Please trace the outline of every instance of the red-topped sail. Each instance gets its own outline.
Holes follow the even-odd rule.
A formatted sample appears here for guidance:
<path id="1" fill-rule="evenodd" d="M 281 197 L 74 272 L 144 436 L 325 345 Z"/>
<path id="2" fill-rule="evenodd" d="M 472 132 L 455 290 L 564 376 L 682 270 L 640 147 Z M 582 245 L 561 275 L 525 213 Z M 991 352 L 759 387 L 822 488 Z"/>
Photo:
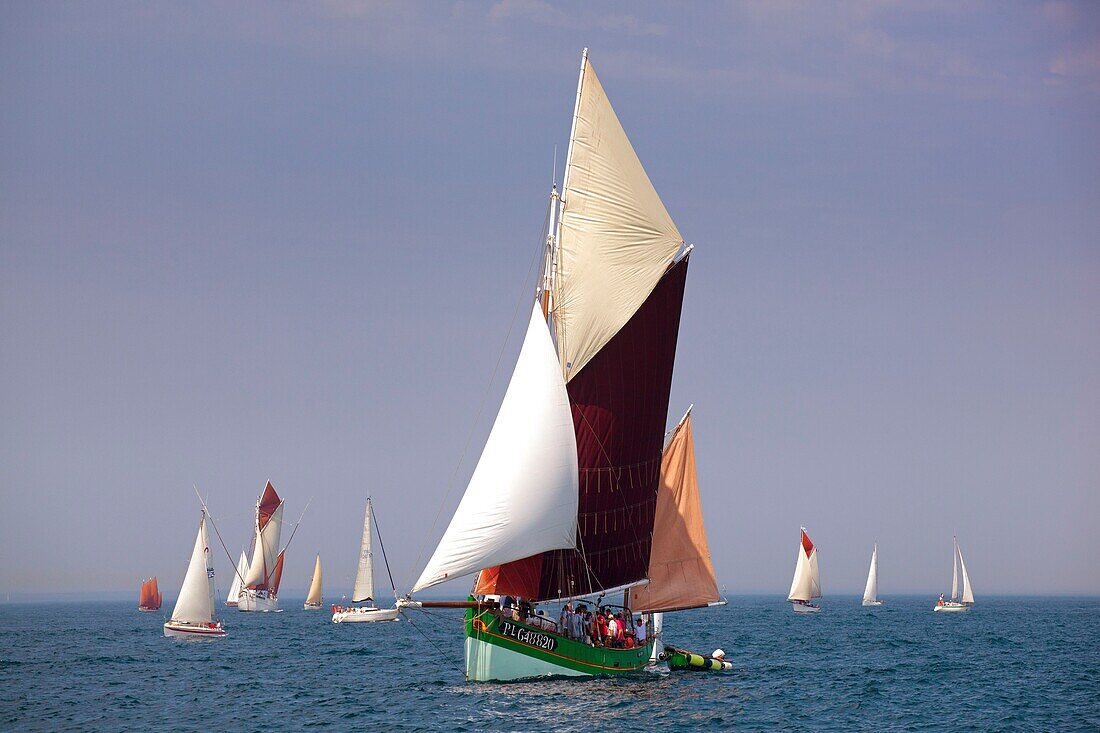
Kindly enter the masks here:
<path id="1" fill-rule="evenodd" d="M 572 409 L 578 454 L 579 476 L 578 549 L 543 552 L 539 563 L 528 558 L 484 571 L 474 592 L 508 594 L 535 600 L 589 594 L 639 581 L 647 577 L 669 396 L 688 261 L 686 257 L 670 267 L 638 311 L 567 386 Z"/>
<path id="2" fill-rule="evenodd" d="M 271 517 L 282 501 L 270 481 L 268 481 L 261 496 L 258 508 L 258 528 L 262 530 L 267 524 Z"/>

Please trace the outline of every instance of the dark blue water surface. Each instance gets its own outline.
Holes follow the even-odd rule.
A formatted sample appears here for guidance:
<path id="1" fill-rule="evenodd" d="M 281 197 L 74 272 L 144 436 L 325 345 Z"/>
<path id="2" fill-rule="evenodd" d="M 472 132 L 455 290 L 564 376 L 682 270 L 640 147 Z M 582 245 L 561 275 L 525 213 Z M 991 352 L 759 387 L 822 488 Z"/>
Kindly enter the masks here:
<path id="1" fill-rule="evenodd" d="M 628 679 L 551 680 L 504 684 L 466 684 L 462 672 L 462 642 L 458 614 L 413 614 L 411 622 L 333 625 L 327 612 L 304 612 L 296 602 L 280 614 L 222 613 L 230 635 L 222 640 L 170 640 L 161 635 L 162 615 L 138 613 L 130 603 L 0 605 L 0 728 L 7 730 L 161 730 L 352 729 L 367 726 L 398 730 L 646 731 L 658 729 L 821 730 L 914 731 L 918 730 L 1057 731 L 1100 730 L 1100 599 L 983 598 L 971 614 L 933 614 L 930 598 L 891 598 L 883 608 L 864 610 L 856 598 L 827 598 L 818 616 L 795 616 L 781 598 L 738 597 L 727 606 L 666 616 L 666 641 L 706 653 L 721 645 L 737 667 L 730 673 L 651 673 Z"/>

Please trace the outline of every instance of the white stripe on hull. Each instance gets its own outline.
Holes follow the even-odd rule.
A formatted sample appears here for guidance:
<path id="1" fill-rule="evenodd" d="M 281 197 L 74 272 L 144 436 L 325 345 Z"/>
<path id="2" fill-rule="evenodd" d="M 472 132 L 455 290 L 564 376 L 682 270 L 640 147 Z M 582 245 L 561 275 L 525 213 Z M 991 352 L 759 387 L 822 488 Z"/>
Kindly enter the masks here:
<path id="1" fill-rule="evenodd" d="M 476 639 L 467 636 L 465 641 L 466 663 L 466 676 L 469 681 L 483 682 L 492 681 L 504 681 L 554 675 L 567 676 L 591 676 L 586 673 L 561 666 Z"/>

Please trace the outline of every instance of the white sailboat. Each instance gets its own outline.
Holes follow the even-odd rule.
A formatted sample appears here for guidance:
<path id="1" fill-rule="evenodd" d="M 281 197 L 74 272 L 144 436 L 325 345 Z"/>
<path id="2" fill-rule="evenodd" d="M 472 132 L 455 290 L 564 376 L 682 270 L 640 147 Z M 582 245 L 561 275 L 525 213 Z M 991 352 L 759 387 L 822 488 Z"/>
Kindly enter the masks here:
<path id="1" fill-rule="evenodd" d="M 317 610 L 321 608 L 323 604 L 322 593 L 322 573 L 320 555 L 316 556 L 315 566 L 308 594 L 304 604 L 304 610 Z"/>
<path id="2" fill-rule="evenodd" d="M 221 623 L 214 616 L 214 574 L 206 527 L 206 512 L 202 511 L 197 535 L 193 551 L 177 601 L 170 620 L 164 624 L 165 637 L 191 638 L 204 637 L 223 637 L 227 635 Z"/>
<path id="3" fill-rule="evenodd" d="M 974 599 L 968 575 L 957 537 L 953 537 L 953 569 L 952 590 L 950 599 L 945 599 L 942 593 L 934 608 L 935 612 L 968 612 L 974 603 Z M 962 577 L 962 595 L 960 600 L 958 594 L 959 586 L 958 582 L 960 568 Z"/>
<path id="4" fill-rule="evenodd" d="M 243 576 L 237 607 L 239 611 L 269 612 L 278 610 L 277 583 L 276 577 L 281 568 L 278 563 L 280 554 L 279 546 L 283 515 L 283 502 L 269 480 L 257 502 L 252 556 L 251 561 Z"/>
<path id="5" fill-rule="evenodd" d="M 877 550 L 877 542 L 874 546 L 866 584 L 861 604 L 865 607 L 874 607 L 883 605 L 883 601 L 879 600 L 877 596 L 877 573 L 878 569 Z"/>
<path id="6" fill-rule="evenodd" d="M 242 550 L 230 588 L 225 603 L 226 607 L 237 607 L 242 585 L 242 580 L 248 568 L 248 561 L 247 552 Z"/>
<path id="7" fill-rule="evenodd" d="M 352 602 L 356 604 L 363 603 L 369 604 L 364 606 L 334 607 L 332 619 L 333 623 L 391 621 L 396 620 L 400 611 L 396 607 L 385 609 L 377 608 L 374 604 L 373 528 L 373 510 L 371 500 L 368 496 L 366 507 L 357 574 L 352 595 Z M 390 571 L 383 546 L 382 551 L 388 575 Z M 393 588 L 394 597 L 397 597 L 396 589 Z M 391 588 L 394 586 L 390 574 Z"/>
<path id="8" fill-rule="evenodd" d="M 821 597 L 817 549 L 808 536 L 804 527 L 802 527 L 795 572 L 788 599 L 796 613 L 819 613 L 822 607 L 811 603 L 812 599 Z"/>

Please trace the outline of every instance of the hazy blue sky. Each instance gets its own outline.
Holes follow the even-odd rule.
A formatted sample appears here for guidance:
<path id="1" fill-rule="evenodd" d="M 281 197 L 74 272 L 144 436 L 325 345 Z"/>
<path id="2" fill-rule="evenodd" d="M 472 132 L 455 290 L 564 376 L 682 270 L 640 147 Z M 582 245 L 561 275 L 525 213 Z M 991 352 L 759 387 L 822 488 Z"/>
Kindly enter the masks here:
<path id="1" fill-rule="evenodd" d="M 420 4 L 343 1 L 312 3 L 4 3 L 0 20 L 0 593 L 133 589 L 154 573 L 174 597 L 189 555 L 199 509 L 191 484 L 200 486 L 234 555 L 246 541 L 254 499 L 269 477 L 286 499 L 289 519 L 315 498 L 288 556 L 285 586 L 305 588 L 315 552 L 323 554 L 328 599 L 349 591 L 365 497 L 371 492 L 400 586 L 411 585 L 461 495 L 506 384 L 523 331 L 522 312 L 489 384 L 513 316 L 532 290 L 525 276 L 539 244 L 555 149 L 564 160 L 581 49 L 585 46 L 645 166 L 684 236 L 694 244 L 669 423 L 692 401 L 706 520 L 719 581 L 731 591 L 787 591 L 801 523 L 819 545 L 825 594 L 861 590 L 873 541 L 879 541 L 881 593 L 939 592 L 949 585 L 951 534 L 957 528 L 978 597 L 995 592 L 1100 592 L 1095 540 L 1100 508 L 1100 9 L 1092 2 L 763 2 L 662 6 L 514 0 Z M 229 562 L 218 553 L 219 587 L 228 585 Z"/>

